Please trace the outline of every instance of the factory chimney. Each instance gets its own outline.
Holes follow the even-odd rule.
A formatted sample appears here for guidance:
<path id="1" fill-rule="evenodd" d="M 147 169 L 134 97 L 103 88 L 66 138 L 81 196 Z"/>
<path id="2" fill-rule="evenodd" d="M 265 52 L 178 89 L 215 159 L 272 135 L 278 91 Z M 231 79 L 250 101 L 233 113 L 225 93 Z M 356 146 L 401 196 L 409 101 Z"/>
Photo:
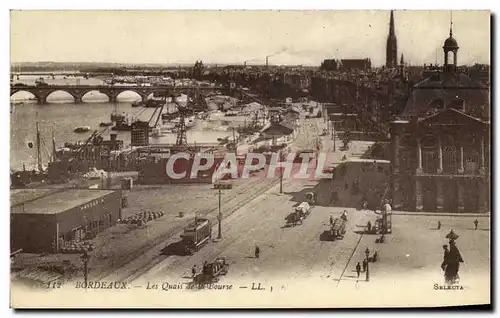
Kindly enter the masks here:
<path id="1" fill-rule="evenodd" d="M 268 68 L 268 58 L 271 56 L 266 56 L 266 68 Z"/>

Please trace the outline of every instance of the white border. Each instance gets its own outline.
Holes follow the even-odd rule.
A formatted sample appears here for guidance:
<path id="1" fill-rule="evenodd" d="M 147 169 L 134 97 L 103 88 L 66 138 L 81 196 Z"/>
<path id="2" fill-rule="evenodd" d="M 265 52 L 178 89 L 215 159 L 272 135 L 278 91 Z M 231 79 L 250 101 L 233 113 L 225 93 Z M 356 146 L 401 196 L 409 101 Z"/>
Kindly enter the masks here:
<path id="1" fill-rule="evenodd" d="M 8 9 L 48 9 L 57 10 L 68 9 L 72 10 L 83 9 L 140 9 L 144 10 L 163 9 L 256 9 L 337 9 L 352 10 L 359 9 L 440 9 L 445 10 L 453 9 L 457 10 L 464 9 L 489 9 L 496 13 L 500 12 L 498 1 L 476 0 L 472 1 L 460 0 L 449 1 L 421 0 L 413 2 L 407 2 L 392 0 L 366 1 L 352 0 L 340 2 L 334 2 L 330 0 L 287 1 L 283 0 L 240 0 L 236 1 L 210 0 L 199 0 L 169 1 L 168 4 L 163 4 L 159 1 L 147 0 L 134 1 L 124 0 L 118 1 L 96 0 L 88 0 L 77 3 L 68 0 L 38 1 L 15 0 L 8 1 L 3 0 L 1 4 L 2 9 L 0 13 L 2 25 L 1 33 L 2 39 L 3 63 L 1 63 L 2 99 L 7 105 L 9 96 L 8 91 L 9 53 L 9 14 Z M 9 309 L 9 280 L 8 276 L 9 268 L 8 258 L 10 241 L 9 234 L 9 209 L 8 205 L 9 197 L 9 180 L 7 175 L 0 179 L 0 194 L 3 200 L 0 201 L 4 207 L 2 211 L 3 240 L 1 240 L 2 270 L 2 281 L 0 285 L 2 300 L 2 317 L 13 315 L 13 311 Z M 0 127 L 3 131 L 0 135 L 2 152 L 1 157 L 3 168 L 6 172 L 9 165 L 8 146 L 10 130 L 9 118 L 7 114 L 8 106 L 3 104 L 2 111 L 6 114 L 0 117 Z M 494 122 L 496 123 L 499 111 L 496 111 Z M 496 107 L 496 98 L 491 104 Z M 498 219 L 493 226 L 497 229 Z M 498 137 L 494 146 L 498 147 Z M 72 314 L 66 313 L 61 316 L 69 316 Z M 498 89 L 498 82 L 493 89 Z M 178 313 L 167 313 L 172 316 Z M 326 313 L 337 315 L 341 313 Z M 496 34 L 494 40 L 498 40 Z M 495 205 L 493 212 L 497 210 Z"/>

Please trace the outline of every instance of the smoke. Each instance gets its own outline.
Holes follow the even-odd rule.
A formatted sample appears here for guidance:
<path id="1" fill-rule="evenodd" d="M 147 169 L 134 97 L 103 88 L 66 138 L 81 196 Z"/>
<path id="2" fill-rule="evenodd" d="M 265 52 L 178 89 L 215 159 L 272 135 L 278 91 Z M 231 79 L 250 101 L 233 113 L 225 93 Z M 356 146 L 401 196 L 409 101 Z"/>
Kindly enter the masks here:
<path id="1" fill-rule="evenodd" d="M 287 51 L 288 51 L 288 48 L 284 46 L 285 47 L 283 47 L 279 50 L 276 52 L 272 54 L 267 56 L 268 57 L 272 57 L 278 55 Z"/>

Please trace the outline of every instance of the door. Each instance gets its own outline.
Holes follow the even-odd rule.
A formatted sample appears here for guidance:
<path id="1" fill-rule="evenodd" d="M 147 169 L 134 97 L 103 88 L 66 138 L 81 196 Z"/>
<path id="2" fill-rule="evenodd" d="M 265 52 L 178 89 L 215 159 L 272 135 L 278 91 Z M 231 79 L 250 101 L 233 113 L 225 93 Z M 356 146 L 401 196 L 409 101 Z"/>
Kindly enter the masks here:
<path id="1" fill-rule="evenodd" d="M 422 181 L 423 206 L 423 210 L 426 211 L 432 212 L 436 211 L 436 193 L 437 189 L 435 181 L 433 178 L 423 178 Z"/>

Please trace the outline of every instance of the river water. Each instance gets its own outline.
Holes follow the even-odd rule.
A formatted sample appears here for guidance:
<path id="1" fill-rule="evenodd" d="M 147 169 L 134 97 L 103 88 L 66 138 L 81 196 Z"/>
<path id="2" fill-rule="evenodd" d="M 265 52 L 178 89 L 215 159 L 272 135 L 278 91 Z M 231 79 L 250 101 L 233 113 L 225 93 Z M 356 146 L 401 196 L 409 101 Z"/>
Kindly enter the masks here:
<path id="1" fill-rule="evenodd" d="M 55 92 L 47 98 L 49 104 L 39 105 L 34 101 L 27 100 L 34 96 L 26 92 L 18 92 L 11 97 L 10 126 L 10 161 L 11 169 L 21 169 L 25 163 L 26 167 L 34 167 L 36 163 L 36 149 L 27 147 L 29 142 L 36 143 L 36 122 L 40 123 L 39 127 L 45 147 L 42 147 L 42 158 L 44 165 L 48 162 L 50 150 L 52 146 L 52 133 L 56 142 L 56 147 L 62 147 L 64 143 L 85 140 L 91 135 L 93 130 L 104 130 L 98 125 L 102 122 L 109 122 L 111 111 L 125 112 L 142 120 L 149 121 L 154 110 L 153 108 L 132 107 L 131 103 L 139 98 L 139 95 L 133 92 L 124 92 L 118 96 L 118 102 L 114 104 L 108 102 L 107 96 L 97 92 L 91 92 L 84 96 L 82 104 L 75 104 L 71 95 L 65 92 Z M 187 142 L 210 143 L 217 142 L 217 138 L 223 138 L 231 135 L 231 132 L 225 131 L 207 130 L 205 125 L 198 125 L 187 132 Z M 102 80 L 58 76 L 54 79 L 50 76 L 44 77 L 45 83 L 62 85 L 66 84 L 97 85 L 102 84 Z M 117 133 L 119 139 L 124 141 L 125 146 L 130 145 L 130 132 L 115 132 L 108 129 L 101 135 L 108 140 L 110 132 Z M 151 139 L 151 143 L 175 143 L 176 134 L 168 133 L 161 137 Z M 39 76 L 20 76 L 19 80 L 14 77 L 13 83 L 20 83 L 33 84 Z M 74 133 L 74 128 L 78 126 L 89 126 L 93 129 L 86 133 Z"/>

